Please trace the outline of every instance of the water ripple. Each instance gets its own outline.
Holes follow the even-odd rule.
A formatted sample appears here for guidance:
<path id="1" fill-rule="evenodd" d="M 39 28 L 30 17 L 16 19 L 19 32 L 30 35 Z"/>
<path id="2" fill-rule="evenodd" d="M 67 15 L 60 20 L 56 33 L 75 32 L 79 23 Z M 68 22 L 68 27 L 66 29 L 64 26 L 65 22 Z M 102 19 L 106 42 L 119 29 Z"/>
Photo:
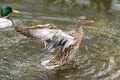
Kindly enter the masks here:
<path id="1" fill-rule="evenodd" d="M 108 68 L 104 70 L 100 71 L 93 76 L 94 77 L 100 77 L 105 75 L 109 72 L 115 68 L 115 64 L 114 57 L 110 57 L 109 60 L 108 64 Z"/>

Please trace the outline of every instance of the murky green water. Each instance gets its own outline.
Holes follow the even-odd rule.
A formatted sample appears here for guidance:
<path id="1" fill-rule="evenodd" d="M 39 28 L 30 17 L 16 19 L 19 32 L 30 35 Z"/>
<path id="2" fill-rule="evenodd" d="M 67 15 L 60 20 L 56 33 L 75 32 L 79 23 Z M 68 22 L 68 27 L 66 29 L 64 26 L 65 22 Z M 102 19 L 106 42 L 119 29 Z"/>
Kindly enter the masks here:
<path id="1" fill-rule="evenodd" d="M 120 80 L 120 0 L 78 0 L 74 1 L 70 0 L 1 0 L 0 3 L 0 8 L 3 6 L 7 6 L 9 5 L 22 12 L 19 14 L 12 14 L 10 15 L 14 18 L 15 26 L 13 27 L 12 28 L 0 29 L 0 80 Z M 84 31 L 84 37 L 74 62 L 70 65 L 62 66 L 56 69 L 52 70 L 45 70 L 40 64 L 40 62 L 44 60 L 52 57 L 56 53 L 50 53 L 43 49 L 45 47 L 42 43 L 32 39 L 24 37 L 15 31 L 14 28 L 16 26 L 19 27 L 30 26 L 38 24 L 51 23 L 55 23 L 60 28 L 66 31 L 67 31 L 71 30 L 75 28 L 75 23 L 78 17 L 83 15 L 87 16 L 96 22 L 94 24 L 86 25 L 83 27 Z"/>

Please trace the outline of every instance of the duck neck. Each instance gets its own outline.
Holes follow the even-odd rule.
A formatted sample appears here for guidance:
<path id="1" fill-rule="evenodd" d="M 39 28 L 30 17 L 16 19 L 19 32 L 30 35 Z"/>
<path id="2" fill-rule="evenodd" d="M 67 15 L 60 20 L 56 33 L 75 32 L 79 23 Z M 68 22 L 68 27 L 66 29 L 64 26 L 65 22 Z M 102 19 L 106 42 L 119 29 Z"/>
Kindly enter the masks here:
<path id="1" fill-rule="evenodd" d="M 1 17 L 3 18 L 11 20 L 12 22 L 13 24 L 13 22 L 12 18 L 8 15 L 9 16 Z"/>
<path id="2" fill-rule="evenodd" d="M 76 32 L 81 32 L 82 28 L 82 23 L 81 22 L 77 22 L 77 26 L 76 24 L 77 28 L 76 26 Z"/>
<path id="3" fill-rule="evenodd" d="M 9 19 L 9 15 L 5 16 L 1 18 L 5 18 Z"/>

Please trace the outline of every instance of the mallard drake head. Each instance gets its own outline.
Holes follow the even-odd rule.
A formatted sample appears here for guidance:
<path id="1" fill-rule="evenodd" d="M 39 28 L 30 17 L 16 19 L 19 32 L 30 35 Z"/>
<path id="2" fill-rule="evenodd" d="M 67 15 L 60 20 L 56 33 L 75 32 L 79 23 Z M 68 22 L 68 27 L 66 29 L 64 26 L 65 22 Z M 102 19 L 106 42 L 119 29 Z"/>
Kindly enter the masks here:
<path id="1" fill-rule="evenodd" d="M 3 17 L 7 16 L 11 13 L 18 13 L 20 12 L 16 10 L 11 7 L 7 6 L 8 7 L 3 7 L 1 10 L 1 17 Z"/>
<path id="2" fill-rule="evenodd" d="M 89 20 L 86 16 L 83 16 L 79 17 L 79 22 L 81 22 L 81 24 L 94 23 L 94 21 L 93 20 Z"/>

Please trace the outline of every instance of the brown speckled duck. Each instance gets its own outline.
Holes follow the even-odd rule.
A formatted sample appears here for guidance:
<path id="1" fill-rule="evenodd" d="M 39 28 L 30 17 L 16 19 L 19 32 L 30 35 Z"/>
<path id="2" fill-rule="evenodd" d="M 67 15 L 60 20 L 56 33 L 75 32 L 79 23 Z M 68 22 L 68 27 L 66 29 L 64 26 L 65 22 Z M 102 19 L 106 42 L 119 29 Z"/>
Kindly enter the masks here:
<path id="1" fill-rule="evenodd" d="M 83 31 L 82 26 L 83 24 L 93 22 L 93 21 L 88 19 L 88 18 L 84 16 L 80 16 L 82 17 L 79 17 L 79 21 L 77 23 L 76 27 L 74 31 L 71 31 L 66 33 L 61 30 L 62 29 L 57 28 L 57 26 L 53 24 L 51 24 L 39 25 L 27 28 L 22 28 L 16 27 L 16 31 L 19 32 L 24 35 L 30 37 L 37 39 L 38 39 L 44 42 L 45 46 L 48 50 L 52 50 L 52 51 L 56 49 L 59 45 L 60 48 L 60 51 L 52 58 L 49 60 L 42 61 L 41 64 L 42 65 L 46 68 L 48 69 L 52 69 L 61 65 L 68 64 L 74 56 L 78 49 L 83 36 Z"/>

